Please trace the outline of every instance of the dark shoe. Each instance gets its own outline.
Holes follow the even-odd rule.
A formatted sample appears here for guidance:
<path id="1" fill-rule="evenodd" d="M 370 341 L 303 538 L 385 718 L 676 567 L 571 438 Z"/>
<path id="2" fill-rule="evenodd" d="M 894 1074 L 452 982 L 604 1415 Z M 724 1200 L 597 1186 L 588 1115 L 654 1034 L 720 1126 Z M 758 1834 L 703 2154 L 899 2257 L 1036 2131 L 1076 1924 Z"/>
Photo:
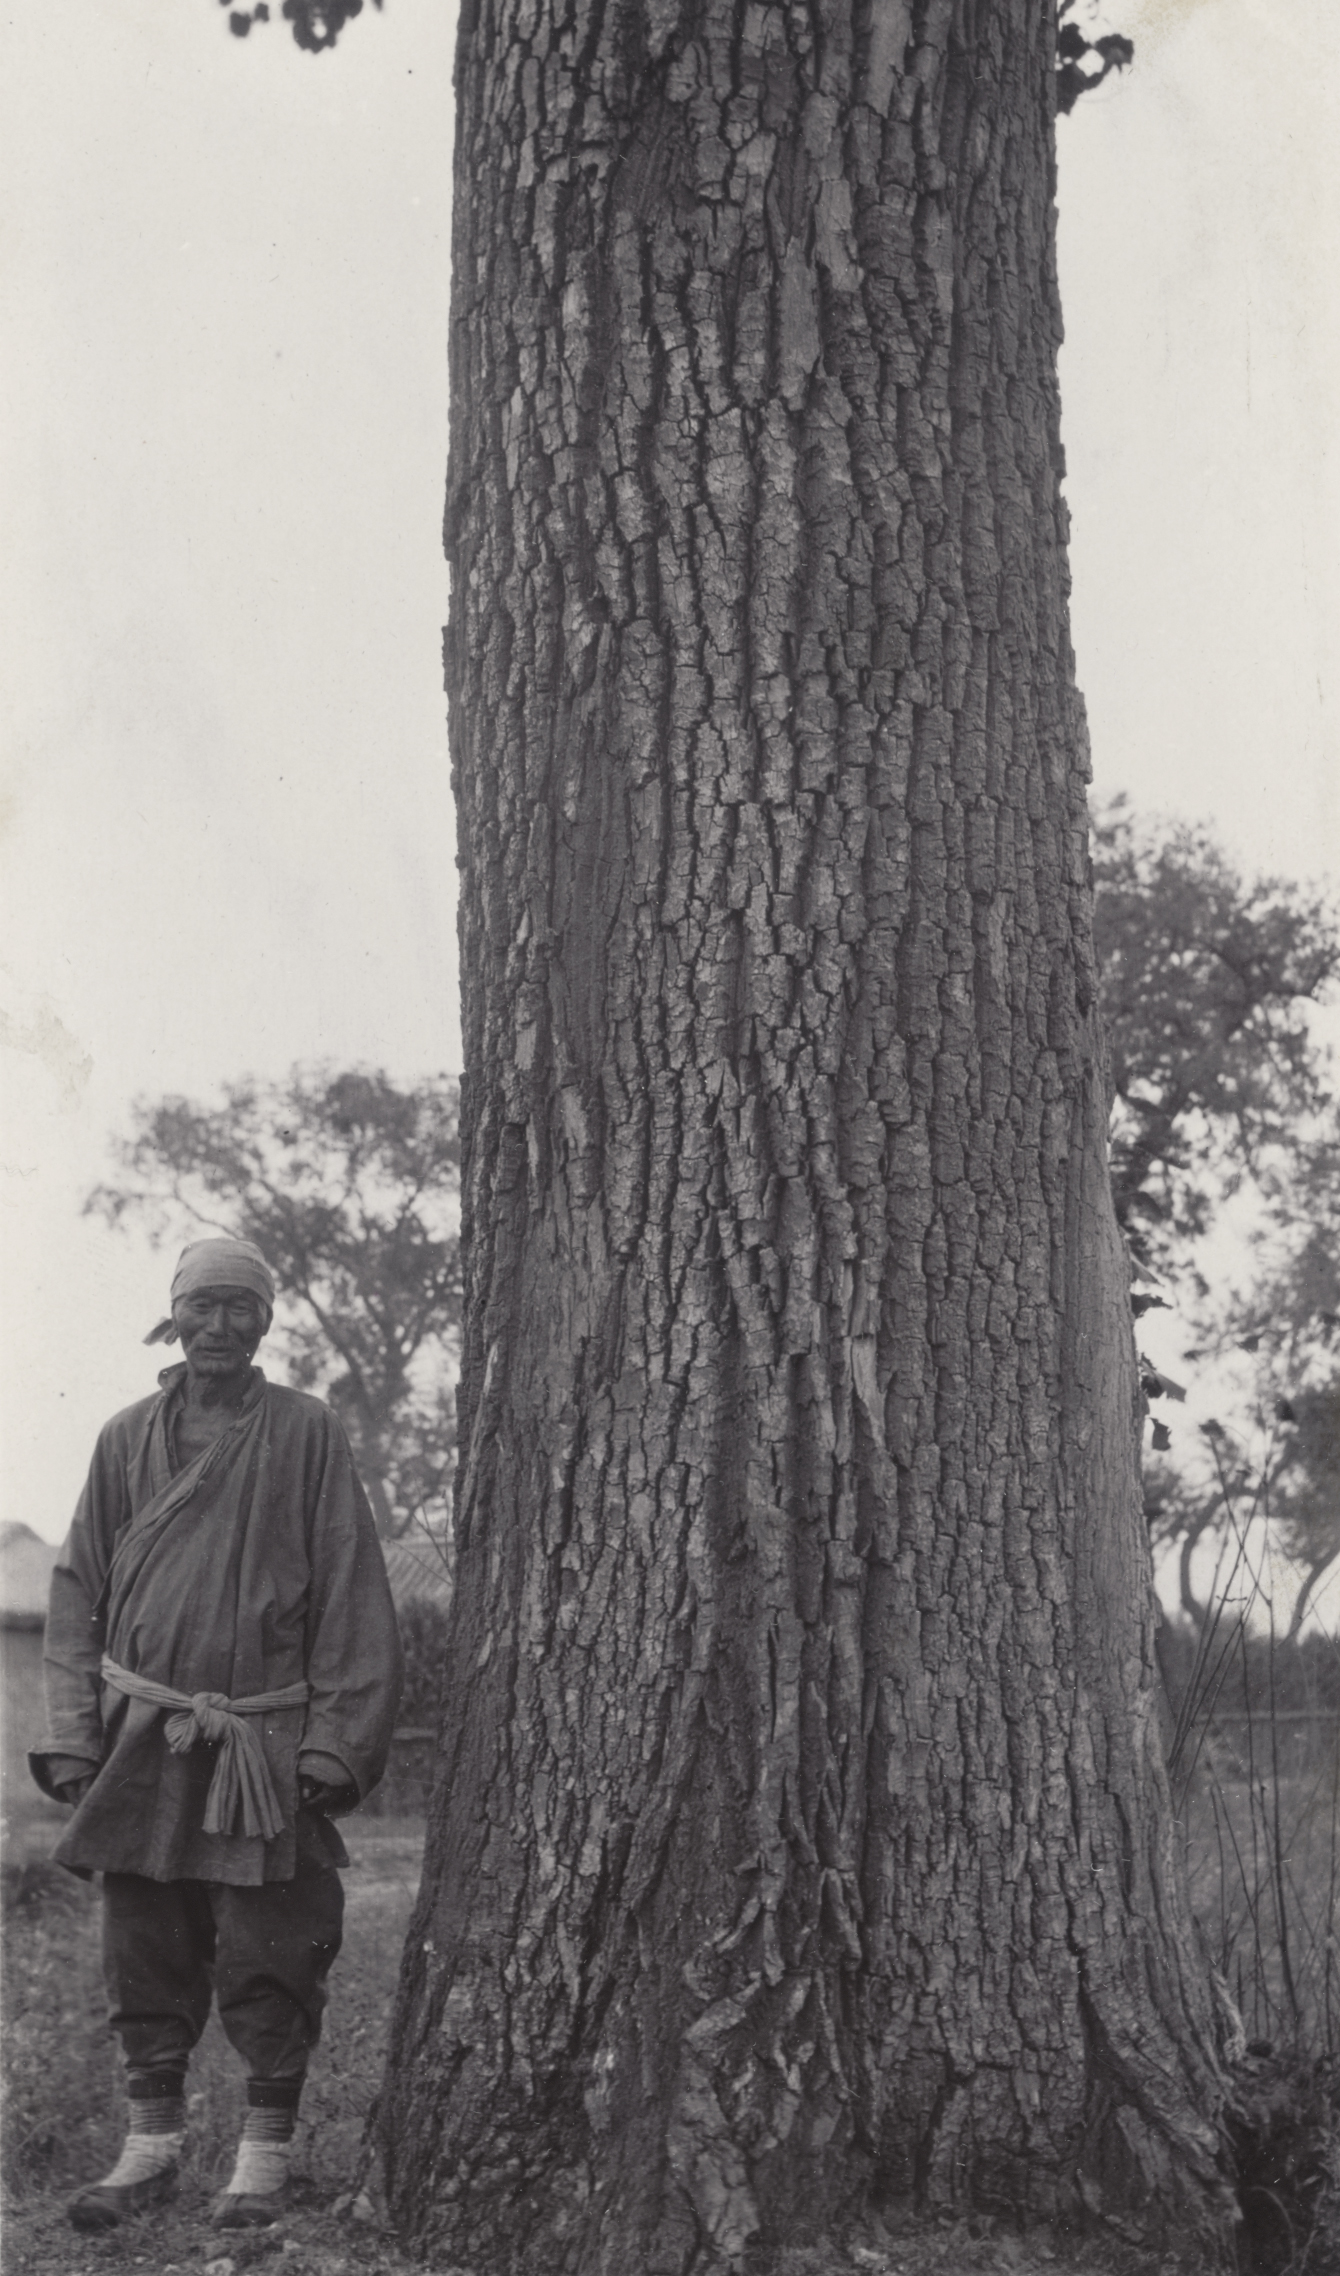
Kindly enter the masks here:
<path id="1" fill-rule="evenodd" d="M 93 2184 L 78 2192 L 67 2204 L 67 2216 L 76 2230 L 87 2233 L 105 2232 L 118 2226 L 128 2217 L 152 2209 L 165 2202 L 175 2193 L 179 2171 L 175 2164 L 142 2181 L 122 2186 Z"/>
<path id="2" fill-rule="evenodd" d="M 269 2226 L 277 2220 L 284 2208 L 285 2192 L 281 2189 L 261 2194 L 253 2194 L 225 2192 L 217 2198 L 211 2210 L 210 2223 L 215 2229 L 240 2229 Z"/>

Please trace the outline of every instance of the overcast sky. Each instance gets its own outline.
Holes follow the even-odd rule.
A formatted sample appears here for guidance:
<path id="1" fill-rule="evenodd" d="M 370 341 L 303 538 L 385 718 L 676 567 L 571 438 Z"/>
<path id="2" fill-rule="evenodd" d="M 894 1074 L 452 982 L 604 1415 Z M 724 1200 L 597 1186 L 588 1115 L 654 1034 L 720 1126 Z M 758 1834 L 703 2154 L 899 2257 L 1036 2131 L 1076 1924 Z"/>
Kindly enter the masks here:
<path id="1" fill-rule="evenodd" d="M 160 1310 L 170 1260 L 79 1215 L 137 1095 L 211 1097 L 223 1079 L 316 1058 L 382 1064 L 403 1078 L 458 1065 L 453 864 L 440 660 L 453 9 L 443 0 L 392 0 L 350 28 L 334 55 L 302 57 L 277 23 L 237 42 L 209 0 L 28 0 L 1 8 L 0 194 L 5 221 L 4 529 L 3 1134 L 0 1224 L 8 1317 L 4 1515 L 60 1536 L 101 1419 L 151 1387 L 161 1356 L 138 1341 Z M 1074 528 L 1074 623 L 1099 788 L 1211 822 L 1245 865 L 1340 877 L 1337 654 L 1340 649 L 1340 315 L 1340 11 L 1300 11 L 1293 0 L 1135 1 L 1109 20 L 1137 37 L 1136 67 L 1060 124 L 1065 427 Z"/>

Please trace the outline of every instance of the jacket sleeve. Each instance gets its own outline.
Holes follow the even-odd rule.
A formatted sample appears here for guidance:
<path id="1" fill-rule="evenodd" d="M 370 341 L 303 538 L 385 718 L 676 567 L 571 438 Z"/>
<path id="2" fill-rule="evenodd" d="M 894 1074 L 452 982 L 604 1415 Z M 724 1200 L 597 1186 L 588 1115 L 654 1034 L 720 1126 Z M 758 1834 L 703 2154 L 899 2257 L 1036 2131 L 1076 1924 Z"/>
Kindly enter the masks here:
<path id="1" fill-rule="evenodd" d="M 311 1692 L 299 1752 L 332 1755 L 346 1770 L 361 1800 L 381 1778 L 389 1750 L 403 1680 L 403 1662 L 397 1621 L 375 1524 L 339 1421 L 328 1415 L 323 1458 L 318 1472 L 310 1538 L 311 1582 L 305 1646 L 305 1671 Z"/>
<path id="2" fill-rule="evenodd" d="M 28 1757 L 33 1776 L 45 1792 L 55 1795 L 50 1773 L 56 1757 L 79 1758 L 95 1769 L 103 1759 L 100 1670 L 106 1630 L 101 1597 L 117 1533 L 130 1514 L 124 1451 L 113 1422 L 101 1434 L 71 1528 L 52 1572 L 44 1653 L 47 1729 L 46 1744 Z"/>

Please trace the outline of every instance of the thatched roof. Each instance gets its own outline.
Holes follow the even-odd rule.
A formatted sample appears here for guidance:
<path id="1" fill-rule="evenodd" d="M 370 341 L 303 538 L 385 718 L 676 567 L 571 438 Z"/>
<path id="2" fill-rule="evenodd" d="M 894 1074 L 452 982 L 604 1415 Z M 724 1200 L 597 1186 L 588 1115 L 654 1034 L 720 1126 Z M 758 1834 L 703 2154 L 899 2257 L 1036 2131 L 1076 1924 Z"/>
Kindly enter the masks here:
<path id="1" fill-rule="evenodd" d="M 0 1627 L 39 1627 L 44 1626 L 50 1578 L 58 1553 L 58 1545 L 43 1541 L 24 1523 L 13 1521 L 0 1525 Z"/>

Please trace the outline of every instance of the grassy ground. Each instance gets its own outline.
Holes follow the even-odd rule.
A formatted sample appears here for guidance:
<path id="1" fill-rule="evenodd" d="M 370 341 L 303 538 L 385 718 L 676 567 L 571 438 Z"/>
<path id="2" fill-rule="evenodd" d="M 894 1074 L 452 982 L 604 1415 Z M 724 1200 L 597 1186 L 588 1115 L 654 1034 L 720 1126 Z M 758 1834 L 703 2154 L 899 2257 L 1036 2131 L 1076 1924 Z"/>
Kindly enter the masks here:
<path id="1" fill-rule="evenodd" d="M 1252 1766 L 1240 1734 L 1232 1747 L 1211 1736 L 1204 1745 L 1183 1804 L 1189 1887 L 1193 1908 L 1206 1934 L 1212 1958 L 1228 1982 L 1250 2038 L 1282 2043 L 1301 2041 L 1316 2055 L 1340 2056 L 1340 1749 L 1318 1746 L 1310 1763 L 1276 1776 L 1268 1760 Z"/>
<path id="2" fill-rule="evenodd" d="M 95 1889 L 32 1856 L 7 1874 L 5 1950 L 5 2271 L 82 2271 L 123 2264 L 154 2276 L 228 2256 L 237 2270 L 280 2251 L 286 2276 L 393 2264 L 397 2258 L 374 2224 L 351 2220 L 347 2203 L 367 2110 L 379 2077 L 397 1960 L 418 1878 L 422 1831 L 413 1821 L 361 1820 L 349 1840 L 345 1945 L 335 1971 L 326 2031 L 310 2071 L 294 2156 L 294 2207 L 280 2230 L 233 2242 L 207 2228 L 208 2205 L 230 2170 L 243 2112 L 242 2071 L 212 2017 L 188 2077 L 190 2132 L 177 2204 L 104 2239 L 78 2238 L 64 2220 L 64 2198 L 112 2164 L 124 2133 L 124 2108 L 119 2061 L 107 2030 L 98 1949 L 98 1901 Z"/>
<path id="3" fill-rule="evenodd" d="M 1303 1736 L 1288 1725 L 1274 1732 L 1267 1718 L 1254 1732 L 1239 1725 L 1206 1730 L 1181 1802 L 1189 1893 L 1208 1956 L 1224 1977 L 1243 2023 L 1249 2049 L 1236 2074 L 1239 2109 L 1235 2124 L 1239 2195 L 1245 2218 L 1243 2267 L 1260 2276 L 1340 2276 L 1340 1753 L 1334 1732 L 1314 1731 L 1306 1747 L 1277 1745 Z"/>
<path id="4" fill-rule="evenodd" d="M 295 2155 L 292 2201 L 276 2228 L 232 2239 L 208 2227 L 209 2202 L 227 2176 L 241 2120 L 241 2071 L 213 2020 L 193 2063 L 189 2083 L 191 2133 L 177 2202 L 104 2238 L 80 2238 L 65 2222 L 64 2201 L 74 2188 L 108 2168 L 121 2145 L 123 2112 L 119 2065 L 105 2025 L 99 1963 L 96 1891 L 44 1863 L 39 1838 L 14 1845 L 28 1862 L 10 1866 L 6 1879 L 5 1992 L 6 2044 L 4 2276 L 86 2276 L 115 2267 L 154 2276 L 234 2276 L 272 2260 L 276 2276 L 409 2276 L 409 2265 L 367 2200 L 351 2202 L 366 2112 L 378 2082 L 398 1956 L 418 1877 L 421 1829 L 413 1820 L 357 1819 L 348 1828 L 346 1942 L 335 1972 L 326 2034 L 310 2075 Z M 1156 2262 L 1107 2236 L 1080 2247 L 1042 2230 L 1022 2237 L 986 2221 L 935 2223 L 864 2226 L 819 2253 L 798 2250 L 786 2255 L 783 2276 L 1173 2276 L 1181 2265 L 1174 2254 Z M 1289 2276 L 1340 2276 L 1340 2239 L 1333 2246 L 1294 2260 Z M 505 2270 L 439 2271 L 434 2276 L 506 2276 Z M 1271 2256 L 1268 2276 L 1283 2276 L 1285 2257 Z M 1288 2117 L 1291 2087 L 1278 2098 Z"/>

